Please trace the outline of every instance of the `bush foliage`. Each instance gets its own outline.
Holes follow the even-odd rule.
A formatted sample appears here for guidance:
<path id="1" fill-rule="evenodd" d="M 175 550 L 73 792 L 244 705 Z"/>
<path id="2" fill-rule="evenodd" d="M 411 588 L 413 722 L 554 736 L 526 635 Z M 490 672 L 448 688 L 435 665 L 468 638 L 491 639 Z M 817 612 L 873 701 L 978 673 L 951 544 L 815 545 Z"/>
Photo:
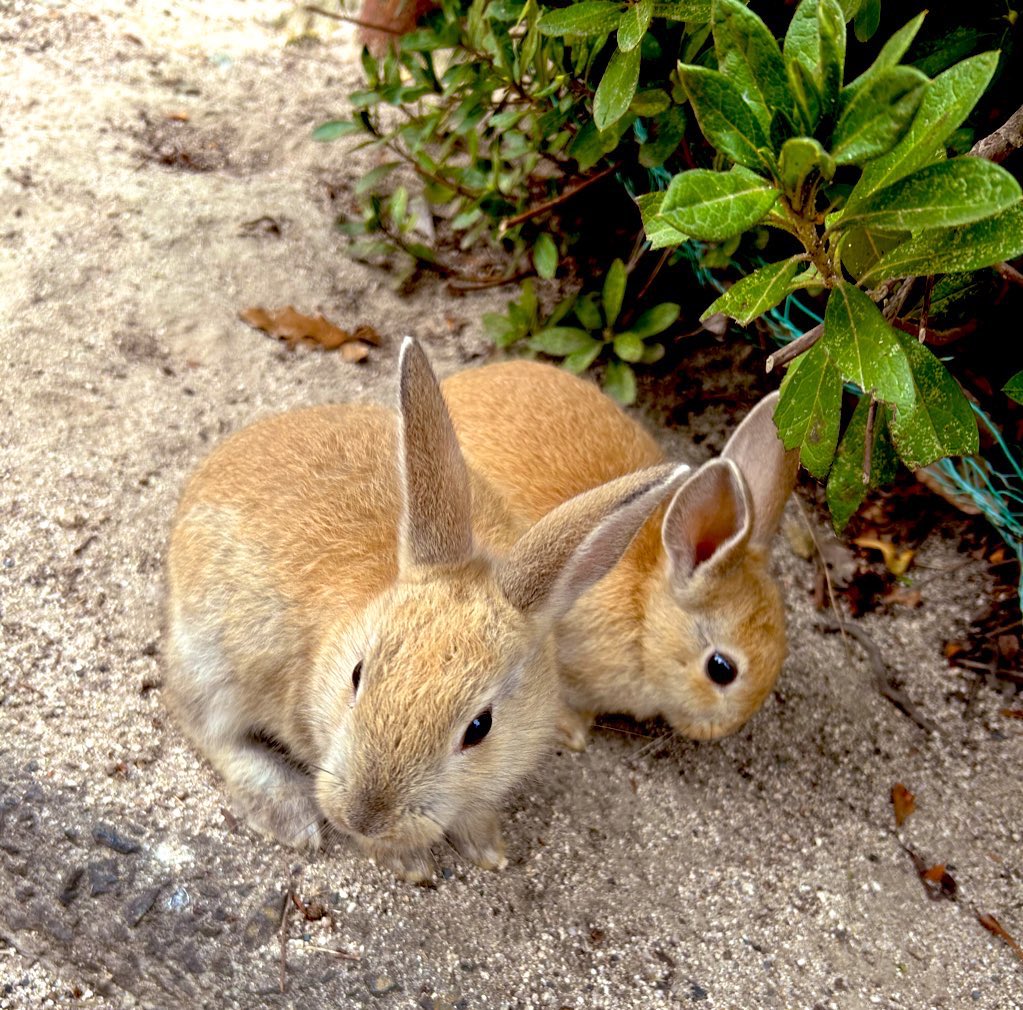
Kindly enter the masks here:
<path id="1" fill-rule="evenodd" d="M 527 275 L 568 280 L 575 291 L 545 315 L 530 279 L 504 315 L 487 318 L 488 331 L 502 347 L 521 341 L 581 372 L 603 357 L 605 385 L 622 403 L 635 398 L 634 364 L 653 364 L 665 351 L 658 339 L 680 316 L 677 301 L 644 304 L 645 294 L 666 288 L 658 272 L 695 248 L 705 267 L 744 263 L 752 269 L 707 306 L 702 318 L 721 314 L 749 327 L 798 292 L 819 306 L 824 321 L 779 356 L 789 361 L 776 418 L 783 438 L 813 476 L 825 481 L 835 526 L 842 527 L 870 487 L 891 481 L 898 460 L 913 470 L 946 456 L 977 452 L 974 410 L 943 362 L 927 346 L 928 325 L 975 283 L 974 273 L 1023 253 L 1023 200 L 1016 178 L 994 162 L 969 155 L 968 119 L 999 69 L 999 52 L 984 48 L 983 32 L 952 33 L 921 43 L 922 11 L 885 38 L 875 37 L 881 18 L 880 0 L 803 0 L 781 25 L 738 0 L 523 2 L 443 0 L 438 10 L 380 61 L 364 52 L 365 88 L 350 96 L 354 115 L 319 126 L 319 140 L 357 133 L 385 157 L 359 184 L 362 215 L 342 223 L 358 256 L 404 257 L 406 263 L 453 276 L 452 253 L 486 247 L 499 252 L 505 279 Z M 571 204 L 606 182 L 625 187 L 639 207 L 643 232 L 631 236 L 628 222 L 605 221 L 607 259 L 592 255 L 591 230 L 571 218 Z M 422 197 L 384 183 L 399 165 L 410 164 L 423 182 Z M 842 432 L 842 389 L 850 385 L 863 394 Z"/>

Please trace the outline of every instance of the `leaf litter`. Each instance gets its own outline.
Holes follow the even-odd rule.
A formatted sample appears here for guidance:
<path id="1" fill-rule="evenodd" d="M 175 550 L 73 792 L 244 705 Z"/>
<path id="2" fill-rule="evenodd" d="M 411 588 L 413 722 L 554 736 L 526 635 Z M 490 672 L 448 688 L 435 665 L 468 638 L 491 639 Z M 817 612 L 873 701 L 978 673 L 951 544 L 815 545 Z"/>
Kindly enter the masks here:
<path id="1" fill-rule="evenodd" d="M 321 315 L 311 316 L 298 312 L 292 305 L 277 309 L 253 307 L 242 310 L 239 314 L 240 318 L 249 325 L 285 342 L 289 350 L 293 350 L 300 344 L 310 345 L 325 351 L 339 350 L 343 358 L 351 364 L 367 360 L 371 346 L 379 346 L 381 342 L 380 334 L 372 326 L 361 324 L 351 331 L 343 329 Z"/>

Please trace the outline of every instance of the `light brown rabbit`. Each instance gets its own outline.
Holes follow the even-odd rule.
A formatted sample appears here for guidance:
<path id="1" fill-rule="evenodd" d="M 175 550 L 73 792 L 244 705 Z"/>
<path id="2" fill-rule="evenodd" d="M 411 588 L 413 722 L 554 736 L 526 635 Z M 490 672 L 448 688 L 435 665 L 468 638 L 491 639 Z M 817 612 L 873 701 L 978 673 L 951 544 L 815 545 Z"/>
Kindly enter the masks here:
<path id="1" fill-rule="evenodd" d="M 556 637 L 565 698 L 578 717 L 563 726 L 569 744 L 582 748 L 595 712 L 623 712 L 642 719 L 662 714 L 680 734 L 706 740 L 736 731 L 757 711 L 774 685 L 786 653 L 784 614 L 779 592 L 768 571 L 768 549 L 795 481 L 798 454 L 784 450 L 773 421 L 777 393 L 762 399 L 733 434 L 720 457 L 703 465 L 685 481 L 670 503 L 647 523 L 612 574 L 587 593 L 559 625 Z M 518 516 L 530 522 L 568 498 L 623 474 L 660 463 L 664 456 L 651 436 L 591 384 L 550 365 L 515 360 L 462 372 L 445 381 L 443 389 L 459 439 L 470 465 L 486 476 Z"/>
<path id="2" fill-rule="evenodd" d="M 424 880 L 433 873 L 429 847 L 446 836 L 467 858 L 486 868 L 505 863 L 496 813 L 504 796 L 530 771 L 554 736 L 559 710 L 557 674 L 550 634 L 554 621 L 614 565 L 651 511 L 680 484 L 685 468 L 661 465 L 574 498 L 532 526 L 512 518 L 488 482 L 464 464 L 436 379 L 419 344 L 406 339 L 399 364 L 399 414 L 373 405 L 314 406 L 261 421 L 232 436 L 211 454 L 187 484 L 176 518 L 169 551 L 169 664 L 165 692 L 181 724 L 219 772 L 253 825 L 287 843 L 318 846 L 322 819 L 354 836 L 365 852 L 407 879 Z"/>

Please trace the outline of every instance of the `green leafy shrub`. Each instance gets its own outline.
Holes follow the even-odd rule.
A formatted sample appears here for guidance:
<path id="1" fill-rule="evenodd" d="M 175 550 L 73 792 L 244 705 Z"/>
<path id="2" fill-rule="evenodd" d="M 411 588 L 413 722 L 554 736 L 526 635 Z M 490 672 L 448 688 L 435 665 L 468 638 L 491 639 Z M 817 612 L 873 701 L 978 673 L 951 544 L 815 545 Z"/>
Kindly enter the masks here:
<path id="1" fill-rule="evenodd" d="M 524 2 L 443 0 L 438 11 L 381 61 L 364 54 L 366 87 L 351 96 L 354 116 L 318 127 L 321 140 L 356 132 L 385 159 L 359 185 L 361 213 L 343 222 L 358 255 L 394 257 L 457 280 L 467 274 L 461 255 L 489 249 L 495 268 L 468 279 L 479 284 L 526 277 L 555 278 L 573 292 L 547 313 L 530 279 L 504 315 L 485 320 L 495 342 L 551 355 L 577 371 L 603 361 L 608 390 L 624 403 L 636 393 L 632 365 L 658 361 L 665 345 L 652 341 L 677 319 L 685 264 L 696 255 L 703 268 L 747 264 L 754 269 L 724 291 L 704 312 L 753 326 L 797 294 L 822 308 L 823 323 L 771 359 L 788 364 L 776 421 L 812 475 L 827 481 L 829 507 L 841 528 L 870 487 L 889 482 L 899 459 L 910 468 L 978 449 L 974 412 L 955 379 L 924 342 L 929 326 L 979 285 L 977 271 L 1023 253 L 1023 201 L 1014 176 L 989 161 L 964 155 L 973 139 L 966 122 L 997 71 L 999 53 L 979 50 L 982 33 L 965 24 L 920 41 L 923 12 L 867 51 L 850 40 L 870 40 L 883 19 L 879 0 L 803 0 L 792 14 L 763 4 L 764 19 L 739 0 Z M 411 167 L 423 182 L 423 200 L 387 183 L 402 163 Z M 609 188 L 635 196 L 644 229 L 638 236 L 623 202 L 611 209 Z M 843 388 L 864 394 L 842 432 Z M 599 191 L 601 214 L 573 210 Z M 645 306 L 646 294 L 673 299 Z"/>

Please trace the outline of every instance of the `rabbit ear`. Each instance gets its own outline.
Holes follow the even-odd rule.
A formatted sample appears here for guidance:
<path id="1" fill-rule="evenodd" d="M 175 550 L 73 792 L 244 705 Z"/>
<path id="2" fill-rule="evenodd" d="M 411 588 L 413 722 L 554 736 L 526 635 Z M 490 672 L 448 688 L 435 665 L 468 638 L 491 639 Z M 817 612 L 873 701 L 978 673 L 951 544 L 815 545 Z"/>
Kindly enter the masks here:
<path id="1" fill-rule="evenodd" d="M 753 515 L 749 493 L 738 467 L 731 460 L 715 459 L 704 464 L 680 489 L 670 504 L 662 526 L 662 540 L 671 564 L 672 579 L 678 584 L 686 583 L 702 565 L 720 570 L 734 561 L 745 548 L 751 536 Z"/>
<path id="2" fill-rule="evenodd" d="M 684 465 L 670 464 L 650 468 L 612 481 L 576 496 L 553 510 L 535 524 L 516 544 L 497 573 L 507 599 L 523 612 L 544 611 L 556 618 L 567 612 L 579 597 L 613 568 L 655 508 L 680 485 L 691 468 Z"/>
<path id="3" fill-rule="evenodd" d="M 745 418 L 729 439 L 722 453 L 723 457 L 734 461 L 741 471 L 749 490 L 753 508 L 752 542 L 760 546 L 767 546 L 777 530 L 785 505 L 794 487 L 799 463 L 798 450 L 786 451 L 777 430 L 773 417 L 778 404 L 779 396 L 777 391 L 763 398 Z"/>
<path id="4" fill-rule="evenodd" d="M 421 346 L 414 338 L 406 337 L 401 348 L 399 366 L 399 466 L 402 503 L 399 544 L 401 566 L 456 563 L 466 560 L 472 553 L 471 500 L 468 472 L 437 379 Z"/>

